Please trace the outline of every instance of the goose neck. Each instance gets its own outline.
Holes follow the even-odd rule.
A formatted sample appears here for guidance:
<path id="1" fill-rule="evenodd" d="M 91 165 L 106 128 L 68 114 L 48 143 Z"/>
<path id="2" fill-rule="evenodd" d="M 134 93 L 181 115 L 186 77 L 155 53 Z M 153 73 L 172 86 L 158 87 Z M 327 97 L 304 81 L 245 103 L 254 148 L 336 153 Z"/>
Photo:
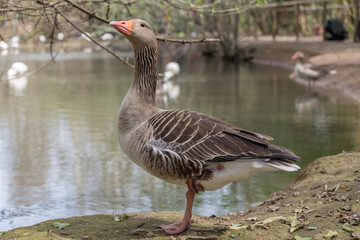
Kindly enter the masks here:
<path id="1" fill-rule="evenodd" d="M 133 83 L 131 88 L 135 88 L 140 96 L 144 98 L 145 102 L 155 105 L 155 98 L 157 78 L 157 48 L 150 46 L 144 46 L 134 50 L 135 60 L 135 74 Z"/>

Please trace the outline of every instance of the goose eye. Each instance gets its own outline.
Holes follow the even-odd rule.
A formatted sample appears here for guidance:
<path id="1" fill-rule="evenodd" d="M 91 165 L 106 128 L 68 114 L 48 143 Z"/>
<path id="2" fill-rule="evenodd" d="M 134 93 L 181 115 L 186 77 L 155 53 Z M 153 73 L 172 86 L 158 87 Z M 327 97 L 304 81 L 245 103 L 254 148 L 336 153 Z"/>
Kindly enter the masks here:
<path id="1" fill-rule="evenodd" d="M 145 24 L 141 24 L 141 27 L 145 27 Z"/>

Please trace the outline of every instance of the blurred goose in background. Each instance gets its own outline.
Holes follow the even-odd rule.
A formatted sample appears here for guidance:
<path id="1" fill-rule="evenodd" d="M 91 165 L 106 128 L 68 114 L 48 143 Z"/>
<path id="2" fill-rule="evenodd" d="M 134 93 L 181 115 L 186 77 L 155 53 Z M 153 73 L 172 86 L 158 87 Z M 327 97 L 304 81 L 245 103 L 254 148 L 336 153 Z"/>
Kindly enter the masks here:
<path id="1" fill-rule="evenodd" d="M 271 144 L 267 141 L 273 139 L 268 136 L 236 127 L 219 119 L 202 113 L 185 110 L 169 110 L 159 109 L 156 104 L 155 96 L 157 81 L 157 42 L 155 34 L 148 23 L 139 19 L 125 21 L 113 21 L 109 23 L 127 38 L 133 46 L 135 63 L 135 69 L 133 81 L 121 105 L 118 117 L 118 138 L 120 146 L 129 158 L 149 173 L 161 179 L 171 183 L 187 186 L 186 200 L 187 200 L 185 213 L 182 222 L 159 226 L 168 234 L 178 234 L 191 227 L 192 208 L 195 194 L 201 191 L 218 189 L 234 181 L 247 178 L 259 171 L 274 171 L 279 170 L 296 171 L 300 168 L 294 163 L 301 159 L 291 151 L 285 148 Z"/>
<path id="2" fill-rule="evenodd" d="M 310 86 L 318 79 L 323 76 L 330 73 L 331 74 L 336 74 L 336 70 L 325 71 L 327 70 L 318 71 L 311 69 L 311 64 L 307 63 L 304 63 L 304 53 L 301 51 L 296 51 L 292 57 L 293 60 L 297 60 L 294 68 L 294 72 L 296 76 L 302 79 L 309 81 Z"/>

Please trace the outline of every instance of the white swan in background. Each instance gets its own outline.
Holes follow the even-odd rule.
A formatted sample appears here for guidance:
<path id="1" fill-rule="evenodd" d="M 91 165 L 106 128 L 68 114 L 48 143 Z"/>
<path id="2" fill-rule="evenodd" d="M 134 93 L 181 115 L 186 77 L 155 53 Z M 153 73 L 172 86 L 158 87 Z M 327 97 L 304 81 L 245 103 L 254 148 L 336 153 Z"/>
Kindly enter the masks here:
<path id="1" fill-rule="evenodd" d="M 8 44 L 6 42 L 2 41 L 0 41 L 0 48 L 3 50 L 7 50 L 8 48 Z"/>
<path id="2" fill-rule="evenodd" d="M 175 99 L 179 96 L 180 92 L 180 88 L 179 85 L 171 81 L 168 80 L 170 80 L 180 73 L 180 67 L 178 63 L 174 62 L 169 62 L 166 66 L 164 74 L 164 79 L 163 90 L 168 93 L 169 97 L 173 99 Z"/>
<path id="3" fill-rule="evenodd" d="M 28 80 L 28 78 L 24 76 L 22 77 L 18 77 L 24 74 L 28 71 L 28 69 L 27 65 L 21 62 L 14 62 L 9 69 L 7 73 L 7 77 L 9 80 L 9 84 L 11 88 L 14 92 L 16 96 L 22 96 L 27 86 Z"/>
<path id="4" fill-rule="evenodd" d="M 169 80 L 175 76 L 176 75 L 180 73 L 180 67 L 178 63 L 174 62 L 170 62 L 166 65 L 164 75 L 164 80 L 165 82 Z"/>
<path id="5" fill-rule="evenodd" d="M 101 40 L 104 41 L 108 41 L 113 39 L 113 35 L 110 33 L 105 33 L 101 36 Z"/>
<path id="6" fill-rule="evenodd" d="M 39 37 L 39 41 L 44 43 L 45 41 L 46 43 L 46 37 L 44 35 L 40 35 Z"/>
<path id="7" fill-rule="evenodd" d="M 10 48 L 15 48 L 15 49 L 19 48 L 19 40 L 20 40 L 19 36 L 15 36 L 13 37 L 9 40 L 9 44 Z"/>
<path id="8" fill-rule="evenodd" d="M 180 67 L 178 63 L 174 62 L 170 62 L 166 65 L 163 80 L 157 82 L 157 90 L 155 94 L 164 96 L 163 100 L 165 101 L 163 102 L 167 102 L 168 98 L 175 99 L 179 96 L 180 92 L 180 88 L 179 85 L 170 80 L 176 76 L 180 71 Z"/>
<path id="9" fill-rule="evenodd" d="M 89 34 L 91 33 L 85 32 L 86 34 L 81 33 L 81 39 L 85 39 L 86 41 L 91 42 L 91 40 L 88 36 L 92 37 L 91 36 L 93 35 Z"/>
<path id="10" fill-rule="evenodd" d="M 2 41 L 0 41 L 0 45 L 1 53 L 0 55 L 2 56 L 6 56 L 8 53 L 8 44 L 6 42 Z"/>
<path id="11" fill-rule="evenodd" d="M 14 77 L 19 76 L 27 72 L 28 70 L 28 66 L 25 64 L 21 62 L 14 62 L 11 66 L 9 70 L 8 71 L 8 78 L 10 78 L 9 75 L 9 71 L 13 78 Z"/>
<path id="12" fill-rule="evenodd" d="M 167 81 L 163 83 L 163 91 L 172 99 L 176 99 L 180 94 L 180 89 L 179 85 L 175 83 L 172 81 Z"/>
<path id="13" fill-rule="evenodd" d="M 162 100 L 165 104 L 165 106 L 167 106 L 169 99 L 176 99 L 180 94 L 180 86 L 173 81 L 169 81 L 173 78 L 180 72 L 180 67 L 178 63 L 174 62 L 170 62 L 166 65 L 163 79 L 157 82 L 156 93 L 157 97 Z"/>
<path id="14" fill-rule="evenodd" d="M 63 40 L 65 36 L 64 33 L 60 32 L 57 34 L 57 39 L 61 41 L 62 40 Z"/>

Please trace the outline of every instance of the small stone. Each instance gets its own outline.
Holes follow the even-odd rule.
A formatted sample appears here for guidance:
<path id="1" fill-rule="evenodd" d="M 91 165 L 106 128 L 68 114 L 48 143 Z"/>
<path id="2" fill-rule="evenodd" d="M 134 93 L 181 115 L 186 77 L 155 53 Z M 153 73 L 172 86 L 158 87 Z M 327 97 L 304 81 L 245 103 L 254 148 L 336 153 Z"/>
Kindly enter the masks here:
<path id="1" fill-rule="evenodd" d="M 347 202 L 351 199 L 350 198 L 346 196 L 342 196 L 340 200 L 346 202 Z"/>
<path id="2" fill-rule="evenodd" d="M 360 240 L 360 232 L 356 231 L 352 232 L 351 234 L 354 240 Z"/>
<path id="3" fill-rule="evenodd" d="M 300 192 L 294 192 L 293 195 L 293 197 L 298 197 L 300 194 Z"/>
<path id="4" fill-rule="evenodd" d="M 329 196 L 329 194 L 326 190 L 325 192 L 322 192 L 321 196 L 320 194 L 320 198 L 324 198 Z"/>
<path id="5" fill-rule="evenodd" d="M 274 212 L 278 211 L 280 207 L 273 205 L 271 206 L 269 206 L 268 209 L 269 212 Z"/>
<path id="6" fill-rule="evenodd" d="M 253 225 L 251 224 L 249 224 L 246 229 L 252 231 L 256 230 L 255 229 Z"/>
<path id="7" fill-rule="evenodd" d="M 302 209 L 298 208 L 293 211 L 295 213 L 301 213 L 302 211 Z"/>
<path id="8" fill-rule="evenodd" d="M 311 186 L 310 190 L 314 190 L 320 188 L 321 186 L 322 185 L 317 185 L 312 187 Z"/>
<path id="9" fill-rule="evenodd" d="M 350 220 L 350 224 L 355 226 L 359 225 L 359 218 L 353 218 Z"/>
<path id="10" fill-rule="evenodd" d="M 304 211 L 305 214 L 308 214 L 315 211 L 311 209 Z"/>

